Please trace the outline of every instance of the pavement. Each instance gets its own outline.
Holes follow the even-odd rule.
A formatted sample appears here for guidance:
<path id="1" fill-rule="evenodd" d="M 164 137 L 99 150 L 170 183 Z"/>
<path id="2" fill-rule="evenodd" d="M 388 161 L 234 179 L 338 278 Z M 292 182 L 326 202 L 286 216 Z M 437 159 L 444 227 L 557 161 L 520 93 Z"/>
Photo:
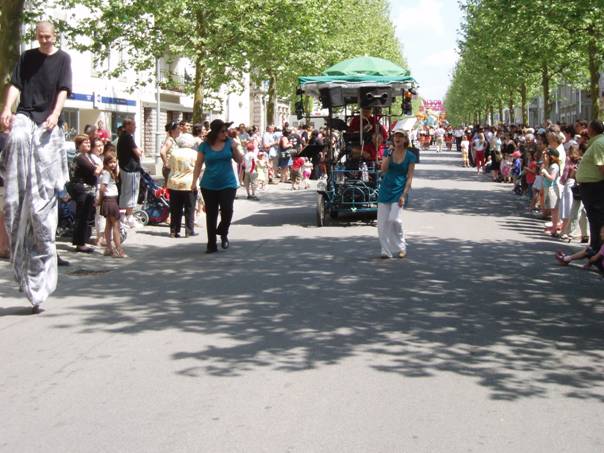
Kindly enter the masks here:
<path id="1" fill-rule="evenodd" d="M 315 191 L 290 191 L 287 185 L 269 186 L 258 203 L 238 197 L 229 250 L 206 256 L 203 231 L 194 238 L 169 239 L 167 226 L 147 227 L 129 236 L 125 244 L 129 260 L 72 253 L 67 242 L 58 245 L 72 266 L 60 270 L 59 287 L 39 315 L 30 315 L 29 303 L 17 293 L 6 262 L 0 262 L 0 451 L 16 452 L 604 452 L 604 305 L 601 275 L 574 266 L 560 267 L 553 258 L 555 250 L 576 251 L 581 245 L 556 242 L 542 233 L 542 222 L 526 213 L 526 200 L 513 194 L 510 185 L 498 184 L 461 166 L 458 153 L 425 152 L 417 168 L 412 198 L 404 220 L 408 242 L 407 259 L 380 260 L 376 225 L 350 219 L 321 228 L 315 226 Z"/>

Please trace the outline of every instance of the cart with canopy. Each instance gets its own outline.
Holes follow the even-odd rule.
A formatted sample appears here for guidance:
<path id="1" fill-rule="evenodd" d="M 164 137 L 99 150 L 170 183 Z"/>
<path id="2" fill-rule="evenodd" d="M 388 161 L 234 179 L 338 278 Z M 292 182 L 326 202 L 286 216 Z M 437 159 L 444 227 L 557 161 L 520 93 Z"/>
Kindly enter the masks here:
<path id="1" fill-rule="evenodd" d="M 381 154 L 377 148 L 383 149 L 384 143 L 380 136 L 390 129 L 392 117 L 391 107 L 397 98 L 401 98 L 403 115 L 411 116 L 411 101 L 417 87 L 416 81 L 409 75 L 409 71 L 387 60 L 373 57 L 360 57 L 341 62 L 329 68 L 321 76 L 299 77 L 298 96 L 307 95 L 319 100 L 323 109 L 328 111 L 326 115 L 305 115 L 309 118 L 324 118 L 327 128 L 324 146 L 310 146 L 303 150 L 304 155 L 316 161 L 317 153 L 321 153 L 326 166 L 326 173 L 317 183 L 317 226 L 323 226 L 331 220 L 346 215 L 362 215 L 366 218 L 375 218 L 377 214 L 377 202 L 381 178 L 379 168 Z M 305 116 L 302 99 L 296 103 L 296 112 L 299 119 Z M 376 150 L 372 154 L 367 149 Z"/>

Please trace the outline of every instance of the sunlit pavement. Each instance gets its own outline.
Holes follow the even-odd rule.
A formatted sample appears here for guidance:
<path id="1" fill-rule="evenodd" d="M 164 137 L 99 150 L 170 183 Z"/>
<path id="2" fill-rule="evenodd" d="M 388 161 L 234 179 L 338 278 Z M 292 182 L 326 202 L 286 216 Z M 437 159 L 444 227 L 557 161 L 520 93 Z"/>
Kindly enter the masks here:
<path id="1" fill-rule="evenodd" d="M 604 452 L 604 306 L 601 276 L 574 266 L 562 268 L 553 260 L 555 250 L 578 250 L 579 244 L 561 244 L 544 237 L 540 221 L 526 214 L 526 200 L 513 194 L 511 186 L 489 182 L 487 177 L 461 167 L 457 153 L 426 152 L 418 166 L 411 202 L 405 214 L 409 258 L 380 261 L 375 225 L 352 221 L 316 228 L 314 191 L 291 191 L 284 183 L 259 193 L 260 202 L 248 201 L 240 191 L 229 250 L 206 256 L 203 227 L 196 238 L 169 239 L 167 226 L 147 227 L 127 238 L 128 260 L 71 253 L 65 241 L 58 246 L 73 265 L 61 269 L 59 288 L 39 315 L 31 316 L 27 302 L 15 291 L 6 261 L 0 264 L 0 415 L 0 450 L 10 452 L 48 451 L 337 452 Z"/>

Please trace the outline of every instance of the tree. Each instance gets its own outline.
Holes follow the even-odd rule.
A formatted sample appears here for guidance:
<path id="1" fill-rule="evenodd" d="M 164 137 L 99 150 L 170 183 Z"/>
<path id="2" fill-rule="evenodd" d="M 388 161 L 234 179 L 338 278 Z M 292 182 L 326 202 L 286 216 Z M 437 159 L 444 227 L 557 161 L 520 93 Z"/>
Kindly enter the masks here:
<path id="1" fill-rule="evenodd" d="M 24 0 L 4 0 L 0 5 L 0 94 L 2 99 L 0 101 L 0 109 L 2 109 L 4 100 L 7 83 L 12 69 L 18 60 L 19 52 L 19 47 L 21 40 L 21 28 L 24 5 Z"/>

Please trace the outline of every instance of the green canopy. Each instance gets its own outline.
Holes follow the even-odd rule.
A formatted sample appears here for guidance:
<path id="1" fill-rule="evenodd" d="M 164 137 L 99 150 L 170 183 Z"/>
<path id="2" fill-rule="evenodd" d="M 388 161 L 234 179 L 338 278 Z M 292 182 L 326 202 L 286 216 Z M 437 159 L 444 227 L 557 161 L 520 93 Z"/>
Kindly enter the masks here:
<path id="1" fill-rule="evenodd" d="M 338 83 L 338 82 L 347 83 L 361 83 L 365 82 L 370 83 L 384 84 L 397 83 L 416 83 L 412 76 L 401 76 L 393 77 L 369 75 L 355 75 L 353 76 L 303 76 L 298 78 L 300 84 L 306 84 L 310 83 L 325 84 L 333 82 Z"/>
<path id="2" fill-rule="evenodd" d="M 385 59 L 367 56 L 363 56 L 342 61 L 332 66 L 324 71 L 322 75 L 329 76 L 356 76 L 360 75 L 365 76 L 402 77 L 409 76 L 409 71 Z"/>

